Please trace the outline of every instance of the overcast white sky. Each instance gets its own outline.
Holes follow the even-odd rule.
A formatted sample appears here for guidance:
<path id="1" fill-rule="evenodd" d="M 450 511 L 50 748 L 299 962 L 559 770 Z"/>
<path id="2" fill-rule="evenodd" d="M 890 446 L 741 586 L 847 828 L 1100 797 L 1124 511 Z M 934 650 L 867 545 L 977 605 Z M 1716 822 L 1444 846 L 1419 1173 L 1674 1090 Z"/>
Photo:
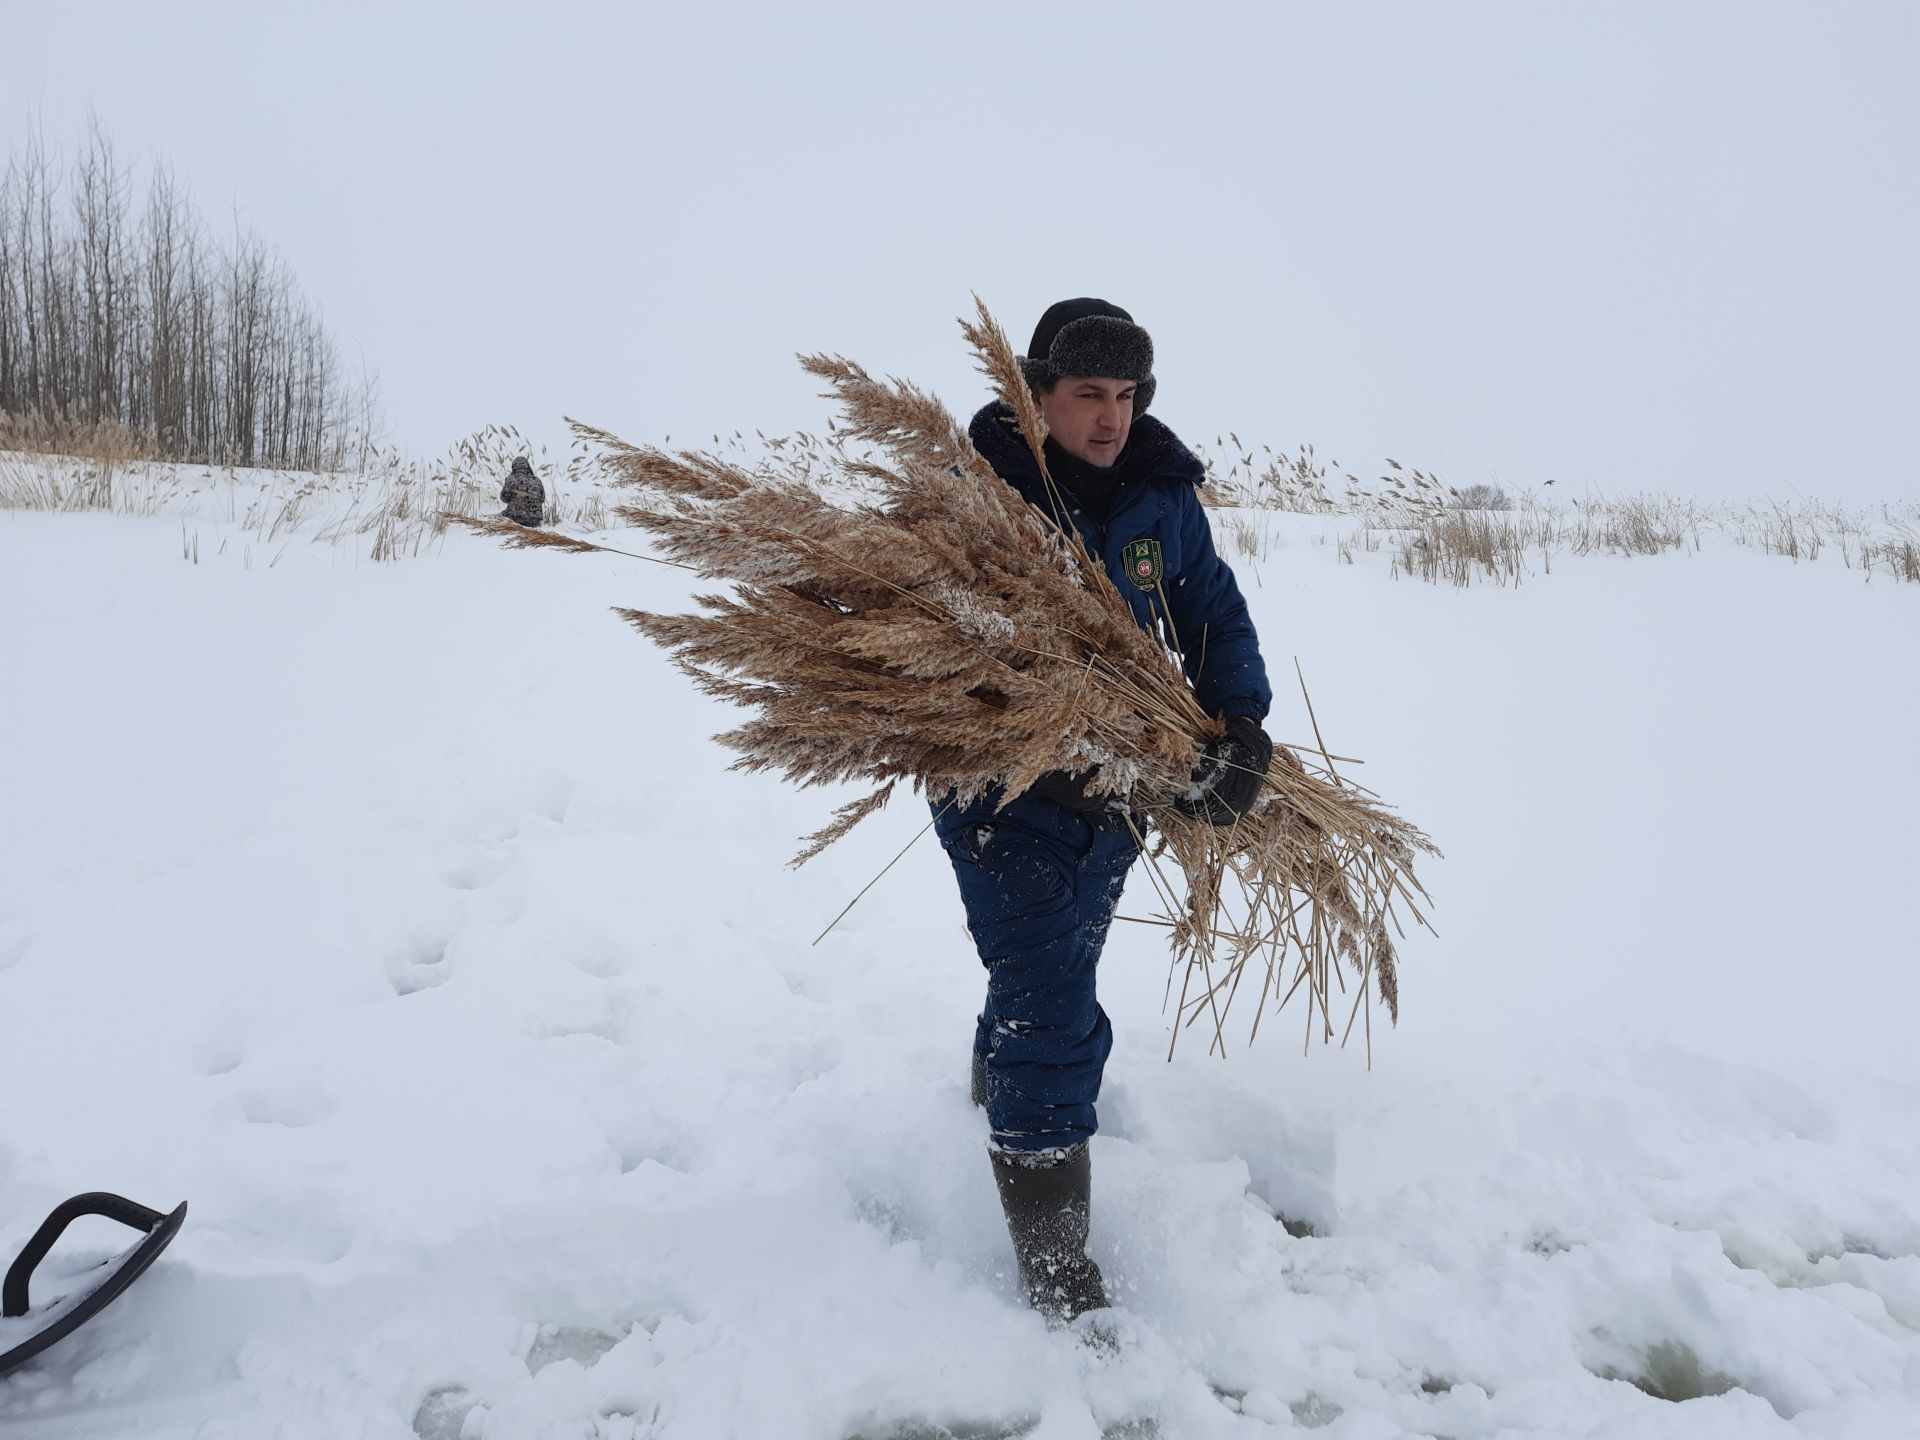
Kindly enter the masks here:
<path id="1" fill-rule="evenodd" d="M 1280 448 L 1307 441 L 1366 476 L 1389 454 L 1448 479 L 1719 496 L 1807 494 L 1854 500 L 1920 497 L 1920 4 L 1742 0 L 1442 3 L 805 5 L 83 3 L 0 2 L 0 133 L 11 146 L 35 120 L 68 145 L 91 106 L 126 152 L 166 156 L 213 220 L 236 212 L 286 255 L 343 340 L 380 372 L 395 440 L 430 453 L 489 422 L 512 423 L 562 449 L 564 412 L 642 439 L 820 427 L 828 411 L 790 356 L 822 348 L 922 381 L 965 412 L 983 398 L 952 321 L 978 289 L 1023 348 L 1040 309 L 1061 296 L 1097 293 L 1128 307 L 1157 340 L 1160 416 L 1192 439 L 1228 429 Z"/>

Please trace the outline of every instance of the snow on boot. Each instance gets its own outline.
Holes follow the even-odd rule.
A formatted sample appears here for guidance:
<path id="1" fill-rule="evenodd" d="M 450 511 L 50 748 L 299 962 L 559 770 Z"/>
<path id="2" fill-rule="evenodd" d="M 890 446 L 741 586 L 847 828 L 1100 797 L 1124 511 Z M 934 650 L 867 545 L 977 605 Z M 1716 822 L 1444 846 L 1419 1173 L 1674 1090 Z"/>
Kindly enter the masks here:
<path id="1" fill-rule="evenodd" d="M 1090 1156 L 1084 1142 L 1064 1152 L 991 1151 L 994 1174 L 1018 1264 L 1022 1290 L 1031 1305 L 1054 1324 L 1068 1323 L 1083 1313 L 1108 1306 L 1100 1270 L 1085 1251 L 1090 1225 Z"/>

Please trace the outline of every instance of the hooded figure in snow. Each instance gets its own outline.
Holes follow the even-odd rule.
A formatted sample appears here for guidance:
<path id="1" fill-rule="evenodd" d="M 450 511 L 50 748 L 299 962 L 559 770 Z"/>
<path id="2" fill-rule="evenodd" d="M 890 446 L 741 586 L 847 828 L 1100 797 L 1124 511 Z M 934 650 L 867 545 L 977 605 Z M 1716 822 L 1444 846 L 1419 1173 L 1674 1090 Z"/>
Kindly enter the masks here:
<path id="1" fill-rule="evenodd" d="M 537 527 L 542 524 L 545 498 L 543 485 L 532 469 L 529 459 L 523 456 L 514 459 L 510 473 L 503 485 L 499 498 L 505 503 L 504 518 L 529 527 Z"/>

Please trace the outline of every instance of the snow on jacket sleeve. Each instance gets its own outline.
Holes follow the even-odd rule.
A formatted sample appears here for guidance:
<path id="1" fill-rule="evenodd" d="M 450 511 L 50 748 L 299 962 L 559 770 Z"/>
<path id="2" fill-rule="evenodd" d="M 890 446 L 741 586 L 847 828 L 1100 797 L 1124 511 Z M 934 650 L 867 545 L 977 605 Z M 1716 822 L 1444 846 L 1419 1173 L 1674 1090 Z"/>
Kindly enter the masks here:
<path id="1" fill-rule="evenodd" d="M 1183 496 L 1179 521 L 1182 569 L 1165 591 L 1189 680 L 1202 706 L 1211 715 L 1241 715 L 1263 721 L 1270 708 L 1272 695 L 1255 628 L 1232 570 L 1215 549 L 1206 512 L 1195 490 Z"/>

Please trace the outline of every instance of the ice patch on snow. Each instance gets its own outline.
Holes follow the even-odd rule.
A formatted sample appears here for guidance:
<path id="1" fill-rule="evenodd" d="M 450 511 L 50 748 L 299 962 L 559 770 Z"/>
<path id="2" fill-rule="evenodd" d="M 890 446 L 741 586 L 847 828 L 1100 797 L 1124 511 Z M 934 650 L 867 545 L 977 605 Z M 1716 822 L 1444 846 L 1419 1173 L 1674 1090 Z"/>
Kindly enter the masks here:
<path id="1" fill-rule="evenodd" d="M 541 1328 L 526 1357 L 526 1365 L 531 1374 L 537 1375 L 548 1366 L 562 1360 L 573 1362 L 588 1369 L 619 1343 L 622 1337 L 604 1331 L 582 1326 L 548 1325 Z"/>

